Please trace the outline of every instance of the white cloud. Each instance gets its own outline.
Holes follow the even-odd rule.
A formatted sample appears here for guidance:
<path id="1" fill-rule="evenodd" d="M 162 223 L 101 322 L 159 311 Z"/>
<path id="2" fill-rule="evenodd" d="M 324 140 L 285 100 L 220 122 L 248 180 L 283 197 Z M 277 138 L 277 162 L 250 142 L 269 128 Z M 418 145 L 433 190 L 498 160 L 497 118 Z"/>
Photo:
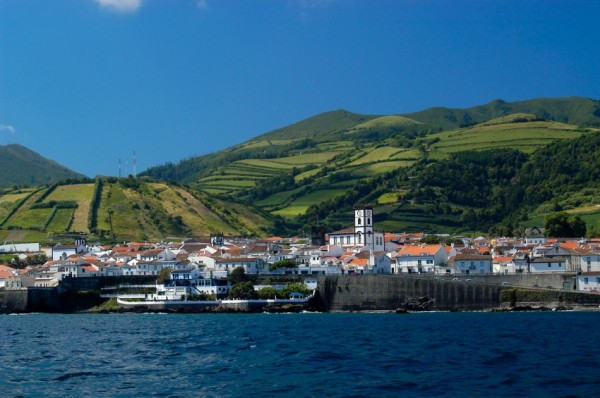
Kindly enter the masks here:
<path id="1" fill-rule="evenodd" d="M 206 0 L 197 0 L 196 3 L 199 9 L 203 10 L 207 10 L 209 8 L 208 5 L 208 1 Z"/>
<path id="2" fill-rule="evenodd" d="M 101 6 L 110 10 L 123 13 L 131 13 L 137 11 L 141 6 L 143 0 L 93 0 Z"/>
<path id="3" fill-rule="evenodd" d="M 13 126 L 9 125 L 0 125 L 0 131 L 5 130 L 7 130 L 9 133 L 14 134 L 15 132 L 15 128 Z"/>

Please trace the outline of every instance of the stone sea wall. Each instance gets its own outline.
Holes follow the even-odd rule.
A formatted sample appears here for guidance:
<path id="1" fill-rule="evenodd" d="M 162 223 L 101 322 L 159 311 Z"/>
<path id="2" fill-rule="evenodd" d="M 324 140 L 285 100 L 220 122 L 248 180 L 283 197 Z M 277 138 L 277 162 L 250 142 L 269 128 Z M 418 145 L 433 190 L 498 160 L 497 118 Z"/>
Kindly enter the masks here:
<path id="1" fill-rule="evenodd" d="M 290 312 L 301 310 L 330 311 L 392 311 L 396 310 L 419 311 L 471 311 L 530 306 L 541 306 L 553 308 L 564 307 L 579 309 L 600 309 L 600 295 L 581 293 L 574 290 L 574 275 L 555 274 L 551 275 L 525 275 L 470 277 L 439 277 L 411 275 L 344 275 L 316 277 L 318 285 L 318 296 L 311 303 L 300 308 L 292 307 L 267 308 L 241 304 L 234 308 L 205 308 L 205 312 L 251 312 L 284 310 Z M 74 280 L 60 290 L 53 288 L 34 288 L 15 290 L 0 290 L 0 313 L 45 312 L 70 312 L 92 307 L 97 294 L 88 297 L 77 290 L 97 287 L 100 282 L 90 279 L 80 282 Z M 177 312 L 189 312 L 190 308 L 181 307 Z M 271 278 L 271 283 L 277 283 L 276 278 Z M 197 308 L 192 312 L 203 312 Z"/>
<path id="2" fill-rule="evenodd" d="M 566 306 L 578 309 L 596 309 L 600 304 L 600 295 L 592 295 L 559 288 L 565 282 L 570 282 L 572 277 L 568 275 L 519 276 L 508 280 L 503 276 L 467 279 L 447 277 L 439 278 L 404 275 L 340 275 L 336 276 L 318 276 L 319 290 L 325 311 L 390 311 L 394 310 L 423 311 L 469 311 L 498 309 L 513 306 L 547 306 L 551 307 Z M 541 285 L 541 280 L 545 285 L 541 288 L 532 288 L 530 293 L 524 294 L 528 286 Z"/>
<path id="3" fill-rule="evenodd" d="M 22 289 L 16 290 L 6 290 L 0 291 L 0 314 L 15 313 L 20 313 L 27 312 L 28 292 L 26 288 Z"/>
<path id="4" fill-rule="evenodd" d="M 497 285 L 453 282 L 399 275 L 363 275 L 359 276 L 347 275 L 318 277 L 319 290 L 326 310 L 331 311 L 374 311 L 404 309 L 413 310 L 437 310 L 441 311 L 456 310 L 481 310 L 500 306 L 500 294 L 502 287 Z"/>

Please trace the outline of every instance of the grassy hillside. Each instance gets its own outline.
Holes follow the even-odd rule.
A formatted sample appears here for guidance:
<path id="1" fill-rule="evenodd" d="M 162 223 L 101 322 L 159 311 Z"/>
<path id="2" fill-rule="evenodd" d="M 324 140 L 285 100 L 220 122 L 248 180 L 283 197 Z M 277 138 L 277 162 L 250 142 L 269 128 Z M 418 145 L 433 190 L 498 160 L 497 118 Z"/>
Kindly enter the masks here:
<path id="1" fill-rule="evenodd" d="M 597 132 L 600 125 L 600 106 L 598 101 L 580 98 L 559 99 L 541 99 L 509 103 L 501 100 L 466 109 L 434 108 L 406 115 L 367 116 L 341 111 L 329 112 L 274 131 L 215 154 L 186 160 L 178 164 L 161 166 L 149 170 L 144 174 L 160 179 L 173 179 L 188 183 L 196 189 L 223 199 L 240 199 L 284 219 L 292 232 L 304 230 L 319 220 L 334 228 L 351 224 L 351 208 L 359 203 L 377 206 L 377 223 L 387 230 L 424 230 L 430 232 L 483 231 L 511 216 L 494 205 L 495 196 L 516 176 L 518 168 L 539 150 L 553 143 L 575 140 Z M 593 208 L 581 212 L 593 223 L 597 218 Z M 526 223 L 526 218 L 513 216 L 512 223 Z M 435 173 L 448 176 L 448 180 L 435 180 Z M 486 201 L 471 201 L 478 195 L 486 195 Z M 497 171 L 506 174 L 503 180 L 495 180 Z M 483 160 L 472 155 L 461 156 L 471 152 L 480 153 Z M 504 149 L 516 151 L 519 155 L 504 153 Z M 518 162 L 509 167 L 502 162 Z M 549 207 L 541 206 L 540 214 Z M 511 208 L 515 213 L 523 210 Z"/>
<path id="2" fill-rule="evenodd" d="M 117 241 L 128 240 L 159 240 L 171 237 L 176 238 L 205 236 L 219 232 L 229 235 L 250 236 L 263 236 L 272 224 L 270 216 L 248 206 L 211 197 L 205 193 L 174 185 L 141 180 L 108 178 L 66 185 L 57 184 L 47 187 L 26 190 L 6 189 L 0 196 L 0 239 L 15 241 L 45 241 L 83 234 L 92 239 Z"/>
<path id="3" fill-rule="evenodd" d="M 0 187 L 8 187 L 12 185 L 18 185 L 22 186 L 27 185 L 32 186 L 48 184 L 52 184 L 58 181 L 70 178 L 82 178 L 84 176 L 71 170 L 28 149 L 18 144 L 11 144 L 4 146 L 0 146 L 0 174 Z"/>

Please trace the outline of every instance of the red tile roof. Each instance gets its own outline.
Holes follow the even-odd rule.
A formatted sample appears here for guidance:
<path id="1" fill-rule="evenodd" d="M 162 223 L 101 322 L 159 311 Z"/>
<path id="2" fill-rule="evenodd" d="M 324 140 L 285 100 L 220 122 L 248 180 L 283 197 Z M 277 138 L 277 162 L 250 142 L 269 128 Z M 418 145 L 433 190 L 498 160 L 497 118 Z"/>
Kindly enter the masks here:
<path id="1" fill-rule="evenodd" d="M 406 256 L 434 255 L 436 253 L 441 249 L 442 249 L 442 245 L 438 244 L 432 244 L 428 245 L 415 245 L 405 246 L 398 252 L 397 257 Z"/>

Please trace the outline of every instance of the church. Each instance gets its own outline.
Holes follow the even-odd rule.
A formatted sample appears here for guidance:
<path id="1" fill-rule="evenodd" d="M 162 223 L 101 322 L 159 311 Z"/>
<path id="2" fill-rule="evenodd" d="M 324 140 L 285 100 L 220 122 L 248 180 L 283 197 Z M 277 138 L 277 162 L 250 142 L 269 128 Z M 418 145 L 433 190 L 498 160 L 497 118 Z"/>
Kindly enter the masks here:
<path id="1" fill-rule="evenodd" d="M 349 228 L 329 233 L 329 245 L 340 245 L 343 247 L 363 247 L 372 251 L 384 251 L 385 246 L 384 237 L 384 233 L 373 231 L 373 208 L 361 208 L 354 211 L 354 228 Z"/>

